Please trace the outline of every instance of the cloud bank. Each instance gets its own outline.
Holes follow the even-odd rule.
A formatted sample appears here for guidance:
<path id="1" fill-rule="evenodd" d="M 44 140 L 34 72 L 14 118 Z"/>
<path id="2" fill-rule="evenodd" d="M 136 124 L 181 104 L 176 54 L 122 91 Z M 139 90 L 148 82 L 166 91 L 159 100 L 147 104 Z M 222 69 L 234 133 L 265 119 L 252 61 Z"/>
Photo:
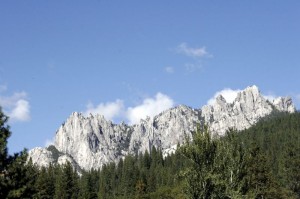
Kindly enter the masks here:
<path id="1" fill-rule="evenodd" d="M 25 92 L 16 92 L 12 95 L 11 96 L 7 96 L 3 95 L 3 92 L 7 90 L 6 86 L 0 86 L 0 105 L 3 109 L 4 113 L 8 115 L 9 116 L 11 121 L 29 121 L 30 119 L 30 105 L 28 100 L 27 99 L 27 93 Z"/>
<path id="2" fill-rule="evenodd" d="M 135 106 L 131 107 L 125 108 L 123 101 L 119 99 L 113 102 L 101 103 L 95 106 L 90 102 L 87 106 L 87 110 L 83 113 L 88 116 L 90 113 L 103 115 L 105 118 L 113 121 L 118 118 L 120 118 L 126 121 L 130 124 L 138 123 L 142 119 L 146 119 L 147 116 L 152 117 L 167 109 L 168 109 L 174 106 L 174 100 L 168 96 L 162 93 L 158 92 L 154 97 L 145 98 L 141 103 Z"/>

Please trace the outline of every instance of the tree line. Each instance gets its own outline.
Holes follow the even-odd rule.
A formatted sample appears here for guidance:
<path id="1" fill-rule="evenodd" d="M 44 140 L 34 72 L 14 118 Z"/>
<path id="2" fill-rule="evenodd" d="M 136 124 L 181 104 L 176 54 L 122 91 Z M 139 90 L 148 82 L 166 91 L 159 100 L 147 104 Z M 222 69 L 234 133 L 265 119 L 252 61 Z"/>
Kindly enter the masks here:
<path id="1" fill-rule="evenodd" d="M 154 147 L 142 154 L 128 155 L 117 163 L 113 162 L 105 165 L 99 170 L 83 171 L 79 173 L 68 163 L 64 165 L 51 165 L 47 168 L 43 167 L 39 168 L 27 160 L 27 154 L 26 150 L 13 155 L 7 154 L 7 139 L 11 133 L 6 123 L 8 118 L 0 111 L 0 198 L 48 198 L 65 199 L 78 198 L 82 199 L 111 198 L 143 198 L 147 199 L 156 198 L 229 198 L 300 198 L 300 113 L 289 114 L 283 113 L 262 120 L 249 129 L 239 132 L 232 129 L 227 132 L 225 136 L 218 138 L 214 138 L 207 127 L 198 127 L 194 133 L 192 141 L 180 146 L 174 154 L 164 157 L 161 150 Z"/>

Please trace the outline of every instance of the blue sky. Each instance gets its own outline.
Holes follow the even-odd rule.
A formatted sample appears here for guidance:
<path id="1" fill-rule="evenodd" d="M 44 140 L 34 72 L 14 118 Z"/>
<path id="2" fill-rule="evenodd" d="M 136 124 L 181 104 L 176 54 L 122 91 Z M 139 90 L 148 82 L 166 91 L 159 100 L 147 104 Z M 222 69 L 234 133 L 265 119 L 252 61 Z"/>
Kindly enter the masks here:
<path id="1" fill-rule="evenodd" d="M 300 55 L 300 0 L 278 1 L 168 1 L 108 1 L 104 0 L 76 1 L 60 1 L 56 0 L 46 1 L 28 0 L 24 1 L 6 0 L 0 2 L 0 104 L 10 117 L 10 124 L 13 134 L 9 141 L 9 153 L 20 151 L 25 147 L 30 149 L 36 146 L 43 146 L 53 138 L 57 129 L 73 111 L 102 113 L 116 122 L 123 120 L 134 123 L 139 115 L 153 114 L 160 110 L 180 104 L 185 104 L 195 108 L 205 105 L 215 93 L 226 88 L 234 90 L 241 89 L 254 84 L 258 86 L 263 94 L 274 96 L 291 96 L 297 107 L 300 107 Z"/>

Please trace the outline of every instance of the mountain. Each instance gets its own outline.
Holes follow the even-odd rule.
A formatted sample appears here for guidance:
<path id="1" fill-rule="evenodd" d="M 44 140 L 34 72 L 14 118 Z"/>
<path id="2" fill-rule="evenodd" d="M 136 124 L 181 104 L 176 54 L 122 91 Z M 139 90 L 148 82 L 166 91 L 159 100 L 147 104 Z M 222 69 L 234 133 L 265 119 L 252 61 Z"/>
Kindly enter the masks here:
<path id="1" fill-rule="evenodd" d="M 74 167 L 87 170 L 99 168 L 104 164 L 114 161 L 116 162 L 128 154 L 142 153 L 150 150 L 153 146 L 162 150 L 165 156 L 175 151 L 178 145 L 182 144 L 188 138 L 192 138 L 192 133 L 198 124 L 202 125 L 207 124 L 215 136 L 222 136 L 230 128 L 241 130 L 249 128 L 261 118 L 270 114 L 274 111 L 296 112 L 292 100 L 288 97 L 280 97 L 273 100 L 269 100 L 264 97 L 256 86 L 251 86 L 240 92 L 232 103 L 228 103 L 223 96 L 219 95 L 216 99 L 213 105 L 206 105 L 199 109 L 194 109 L 184 105 L 180 105 L 174 108 L 169 109 L 152 118 L 142 120 L 137 124 L 131 126 L 124 123 L 118 124 L 114 124 L 100 115 L 90 115 L 86 117 L 80 113 L 74 112 L 60 128 L 56 132 L 54 145 L 46 148 L 37 147 L 29 151 L 29 156 L 33 162 L 41 166 L 46 166 L 52 163 L 57 163 L 62 164 L 67 161 L 71 162 Z"/>

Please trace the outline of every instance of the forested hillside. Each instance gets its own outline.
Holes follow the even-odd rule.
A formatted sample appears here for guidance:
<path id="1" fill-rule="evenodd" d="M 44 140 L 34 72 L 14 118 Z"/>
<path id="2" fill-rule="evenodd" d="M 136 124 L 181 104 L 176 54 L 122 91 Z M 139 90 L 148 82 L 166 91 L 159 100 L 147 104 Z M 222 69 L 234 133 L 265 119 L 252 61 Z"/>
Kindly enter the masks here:
<path id="1" fill-rule="evenodd" d="M 23 154 L 9 157 L 6 151 L 6 145 L 9 129 L 5 126 L 6 120 L 4 116 L 1 117 L 1 133 L 0 186 L 1 198 L 55 198 L 59 199 L 70 198 L 170 198 L 300 198 L 300 113 L 290 114 L 281 113 L 263 119 L 254 126 L 241 132 L 231 130 L 223 138 L 213 139 L 207 127 L 200 128 L 194 133 L 193 142 L 180 146 L 176 153 L 163 158 L 161 151 L 153 147 L 148 153 L 128 156 L 117 164 L 113 163 L 106 165 L 100 170 L 83 171 L 80 175 L 68 164 L 62 166 L 52 165 L 47 168 L 38 168 L 30 164 L 24 165 Z"/>

